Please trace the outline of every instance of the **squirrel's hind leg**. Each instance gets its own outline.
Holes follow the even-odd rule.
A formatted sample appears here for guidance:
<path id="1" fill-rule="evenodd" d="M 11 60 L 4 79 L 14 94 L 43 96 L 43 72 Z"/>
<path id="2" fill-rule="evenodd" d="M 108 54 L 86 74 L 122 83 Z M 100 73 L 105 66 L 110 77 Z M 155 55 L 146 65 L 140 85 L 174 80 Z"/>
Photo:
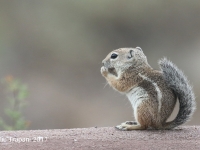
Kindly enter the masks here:
<path id="1" fill-rule="evenodd" d="M 116 126 L 117 129 L 122 130 L 144 130 L 151 126 L 156 128 L 157 127 L 159 122 L 156 121 L 156 117 L 155 119 L 153 119 L 157 114 L 156 115 L 157 109 L 156 111 L 157 106 L 153 105 L 147 101 L 145 101 L 136 107 L 136 109 L 134 109 L 134 114 L 136 121 L 136 122 L 129 121 L 125 122 L 120 125 Z"/>
<path id="2" fill-rule="evenodd" d="M 126 124 L 131 125 L 135 125 L 139 124 L 135 121 L 126 121 L 127 122 L 123 122 Z M 123 123 L 122 123 L 122 124 L 123 124 Z"/>
<path id="3" fill-rule="evenodd" d="M 134 121 L 127 121 L 125 122 L 120 125 L 116 126 L 117 129 L 125 131 L 132 130 L 140 130 L 147 129 L 143 126 L 142 126 L 136 122 Z"/>

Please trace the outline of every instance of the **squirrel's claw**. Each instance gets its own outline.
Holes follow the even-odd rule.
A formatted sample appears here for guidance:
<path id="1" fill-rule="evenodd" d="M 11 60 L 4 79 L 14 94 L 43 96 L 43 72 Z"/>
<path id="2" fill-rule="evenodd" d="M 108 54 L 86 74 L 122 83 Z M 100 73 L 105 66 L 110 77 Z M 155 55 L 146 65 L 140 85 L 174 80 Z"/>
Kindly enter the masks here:
<path id="1" fill-rule="evenodd" d="M 121 125 L 119 125 L 115 127 L 116 129 L 124 131 L 127 131 L 127 128 Z"/>

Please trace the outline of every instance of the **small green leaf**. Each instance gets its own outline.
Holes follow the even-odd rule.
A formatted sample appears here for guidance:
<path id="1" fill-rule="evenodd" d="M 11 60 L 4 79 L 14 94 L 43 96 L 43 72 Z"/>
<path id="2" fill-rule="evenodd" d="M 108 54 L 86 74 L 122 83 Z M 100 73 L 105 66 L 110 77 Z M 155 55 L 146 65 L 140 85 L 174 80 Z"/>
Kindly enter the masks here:
<path id="1" fill-rule="evenodd" d="M 28 90 L 27 86 L 23 84 L 18 80 L 14 79 L 12 76 L 8 76 L 3 80 L 1 80 L 4 85 L 8 95 L 7 99 L 6 99 L 8 103 L 7 106 L 4 111 L 5 114 L 7 119 L 9 120 L 9 121 L 8 125 L 7 122 L 0 117 L 0 128 L 4 129 L 5 130 L 20 130 L 25 129 L 28 127 L 28 123 L 27 122 L 24 118 L 22 114 L 22 110 L 26 105 L 27 104 L 26 99 L 28 95 Z"/>

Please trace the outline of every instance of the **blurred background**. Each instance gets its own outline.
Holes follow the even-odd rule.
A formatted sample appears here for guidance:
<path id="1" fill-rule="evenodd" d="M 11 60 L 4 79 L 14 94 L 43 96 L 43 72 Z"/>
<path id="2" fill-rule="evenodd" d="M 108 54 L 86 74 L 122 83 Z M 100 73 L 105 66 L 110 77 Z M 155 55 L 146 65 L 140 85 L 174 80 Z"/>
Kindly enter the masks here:
<path id="1" fill-rule="evenodd" d="M 101 76 L 100 72 L 101 62 L 108 53 L 115 49 L 123 47 L 133 47 L 140 46 L 146 55 L 150 64 L 153 68 L 158 69 L 157 60 L 165 56 L 174 62 L 179 68 L 183 70 L 190 80 L 196 94 L 196 98 L 199 108 L 200 86 L 200 70 L 199 66 L 200 62 L 200 1 L 196 0 L 190 1 L 184 0 L 170 1 L 163 1 L 153 0 L 149 1 L 137 0 L 104 0 L 98 1 L 86 0 L 82 1 L 48 0 L 0 0 L 0 79 L 10 75 L 25 83 L 28 87 L 29 95 L 27 99 L 28 103 L 24 110 L 23 114 L 26 119 L 30 121 L 30 125 L 28 129 L 40 129 L 73 128 L 112 126 L 118 125 L 122 122 L 133 119 L 132 109 L 127 98 L 115 91 L 106 84 L 106 80 Z M 6 106 L 4 89 L 0 86 L 0 112 L 3 116 L 3 110 Z M 188 125 L 200 125 L 200 121 L 199 117 L 200 111 L 198 108 Z M 176 115 L 177 109 L 172 117 Z"/>

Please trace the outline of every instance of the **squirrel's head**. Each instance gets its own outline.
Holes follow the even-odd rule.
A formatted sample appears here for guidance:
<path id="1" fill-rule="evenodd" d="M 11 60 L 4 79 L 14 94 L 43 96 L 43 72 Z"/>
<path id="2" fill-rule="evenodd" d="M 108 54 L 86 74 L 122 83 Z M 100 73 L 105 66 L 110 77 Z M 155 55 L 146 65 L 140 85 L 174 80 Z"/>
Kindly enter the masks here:
<path id="1" fill-rule="evenodd" d="M 141 67 L 149 66 L 147 60 L 147 59 L 142 50 L 140 47 L 135 47 L 137 48 L 123 48 L 117 49 L 109 53 L 103 61 L 102 60 L 103 68 L 102 66 L 104 72 L 101 71 L 102 75 L 104 75 L 106 71 L 111 74 L 117 76 L 123 72 L 131 67 L 137 69 Z"/>

